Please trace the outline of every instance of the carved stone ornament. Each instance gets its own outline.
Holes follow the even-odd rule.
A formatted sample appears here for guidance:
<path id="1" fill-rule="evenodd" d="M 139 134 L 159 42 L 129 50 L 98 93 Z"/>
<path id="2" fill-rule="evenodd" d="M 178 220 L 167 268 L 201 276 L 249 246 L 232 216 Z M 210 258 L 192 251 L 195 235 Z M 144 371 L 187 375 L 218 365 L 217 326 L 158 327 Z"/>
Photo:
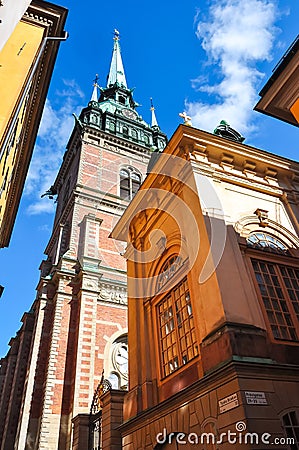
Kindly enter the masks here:
<path id="1" fill-rule="evenodd" d="M 88 289 L 97 290 L 98 288 L 98 284 L 96 280 L 90 279 L 86 278 L 88 279 L 83 279 L 83 289 Z"/>
<path id="2" fill-rule="evenodd" d="M 258 208 L 254 213 L 255 214 L 256 214 L 258 218 L 260 223 L 258 224 L 262 227 L 267 227 L 269 225 L 268 216 L 268 211 L 263 209 Z"/>
<path id="3" fill-rule="evenodd" d="M 100 290 L 99 296 L 99 300 L 116 303 L 119 304 L 127 304 L 127 295 L 125 291 L 122 291 L 118 290 L 108 287 L 101 287 Z"/>

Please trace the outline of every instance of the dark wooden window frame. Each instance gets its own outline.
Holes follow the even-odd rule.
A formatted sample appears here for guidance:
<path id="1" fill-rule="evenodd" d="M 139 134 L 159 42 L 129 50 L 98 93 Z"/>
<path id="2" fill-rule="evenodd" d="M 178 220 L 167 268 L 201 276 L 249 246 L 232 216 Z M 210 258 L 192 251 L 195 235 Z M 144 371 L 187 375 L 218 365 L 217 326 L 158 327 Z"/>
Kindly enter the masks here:
<path id="1" fill-rule="evenodd" d="M 122 167 L 124 168 L 121 168 L 119 173 L 120 179 L 120 198 L 128 200 L 132 200 L 132 199 L 138 190 L 142 182 L 141 176 L 138 172 L 138 171 L 133 168 L 126 167 Z M 122 173 L 122 172 L 126 172 L 126 176 Z M 128 195 L 123 195 L 126 194 Z"/>
<path id="2" fill-rule="evenodd" d="M 161 374 L 161 380 L 168 379 L 171 375 L 179 373 L 182 370 L 199 356 L 198 340 L 196 336 L 196 330 L 193 316 L 191 295 L 188 283 L 187 275 L 172 288 L 163 294 L 157 296 L 158 298 L 153 307 L 155 314 L 155 320 L 157 333 L 159 365 Z M 173 370 L 169 369 L 172 363 Z M 172 307 L 172 314 L 169 313 Z M 188 299 L 186 303 L 186 295 L 186 293 Z M 182 288 L 183 284 L 186 287 Z"/>
<path id="3" fill-rule="evenodd" d="M 275 343 L 286 343 L 289 345 L 299 345 L 299 325 L 297 316 L 288 293 L 279 267 L 291 268 L 299 271 L 299 261 L 297 249 L 289 249 L 289 254 L 273 253 L 248 247 L 244 239 L 240 246 L 245 254 L 247 264 L 255 289 L 256 294 L 258 299 L 268 332 L 271 341 Z M 297 340 L 280 337 L 275 337 L 272 330 L 271 325 L 261 290 L 258 283 L 252 261 L 257 261 L 261 263 L 272 264 L 275 268 L 279 281 L 280 286 L 276 286 L 281 289 L 285 297 L 284 302 L 286 300 L 297 335 Z"/>
<path id="4" fill-rule="evenodd" d="M 281 417 L 283 429 L 287 439 L 294 439 L 294 444 L 291 444 L 287 443 L 287 444 L 291 450 L 295 450 L 299 448 L 299 411 L 297 410 L 291 410 L 287 412 Z"/>

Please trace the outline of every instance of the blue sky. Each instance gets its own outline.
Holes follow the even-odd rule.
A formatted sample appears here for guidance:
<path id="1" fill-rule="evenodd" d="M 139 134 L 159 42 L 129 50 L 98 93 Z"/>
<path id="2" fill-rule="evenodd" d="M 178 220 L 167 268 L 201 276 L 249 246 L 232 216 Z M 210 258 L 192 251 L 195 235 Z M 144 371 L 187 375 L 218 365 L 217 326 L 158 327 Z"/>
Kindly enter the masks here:
<path id="1" fill-rule="evenodd" d="M 149 99 L 153 97 L 160 128 L 170 137 L 182 119 L 177 115 L 185 109 L 192 117 L 193 125 L 211 132 L 221 119 L 225 119 L 246 137 L 246 143 L 295 160 L 298 153 L 298 129 L 253 111 L 258 98 L 258 93 L 269 77 L 273 68 L 298 33 L 299 2 L 295 0 L 189 0 L 185 2 L 174 0 L 143 2 L 135 0 L 107 2 L 102 3 L 92 0 L 84 3 L 65 0 L 62 4 L 70 9 L 65 29 L 69 32 L 69 39 L 61 44 L 29 173 L 9 249 L 0 249 L 0 282 L 5 288 L 0 304 L 0 356 L 6 354 L 8 341 L 18 330 L 23 312 L 29 309 L 35 297 L 35 289 L 39 276 L 38 268 L 51 231 L 53 219 L 54 204 L 46 198 L 41 200 L 40 195 L 52 185 L 73 125 L 72 112 L 79 113 L 81 108 L 87 104 L 91 95 L 93 78 L 99 73 L 99 84 L 104 86 L 109 67 L 112 51 L 114 27 L 120 31 L 122 55 L 129 88 L 135 87 L 134 99 L 142 105 L 140 112 L 145 120 L 150 122 Z"/>

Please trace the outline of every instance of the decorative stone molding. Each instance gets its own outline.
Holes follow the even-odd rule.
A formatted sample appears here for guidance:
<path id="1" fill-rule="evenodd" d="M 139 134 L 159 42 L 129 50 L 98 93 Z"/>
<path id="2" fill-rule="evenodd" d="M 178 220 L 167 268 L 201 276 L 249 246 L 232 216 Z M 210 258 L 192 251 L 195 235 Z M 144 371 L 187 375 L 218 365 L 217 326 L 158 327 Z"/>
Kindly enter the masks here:
<path id="1" fill-rule="evenodd" d="M 98 291 L 98 281 L 94 279 L 87 277 L 86 279 L 84 276 L 82 284 L 82 288 L 86 290 Z"/>
<path id="2" fill-rule="evenodd" d="M 299 248 L 299 241 L 298 237 L 289 230 L 283 226 L 276 222 L 268 218 L 267 231 L 280 240 L 289 248 Z M 251 216 L 245 216 L 235 223 L 234 227 L 236 232 L 242 237 L 246 238 L 253 232 L 259 230 L 260 224 L 258 217 L 255 215 Z"/>
<path id="3" fill-rule="evenodd" d="M 262 227 L 267 227 L 269 223 L 268 220 L 268 211 L 263 209 L 258 208 L 254 213 L 257 216 L 259 220 L 259 226 Z"/>
<path id="4" fill-rule="evenodd" d="M 243 174 L 245 174 L 248 178 L 252 177 L 256 175 L 256 163 L 248 160 L 245 160 L 243 168 Z"/>
<path id="5" fill-rule="evenodd" d="M 124 288 L 113 285 L 105 284 L 100 283 L 100 289 L 98 297 L 99 302 L 100 301 L 109 302 L 123 305 L 127 305 L 127 293 L 125 289 Z"/>
<path id="6" fill-rule="evenodd" d="M 266 178 L 271 178 L 276 180 L 277 178 L 277 170 L 271 168 L 267 168 L 265 171 L 265 178 L 268 179 Z"/>
<path id="7" fill-rule="evenodd" d="M 234 158 L 233 156 L 229 154 L 223 153 L 222 156 L 221 160 L 220 165 L 224 170 L 232 170 L 234 166 Z"/>

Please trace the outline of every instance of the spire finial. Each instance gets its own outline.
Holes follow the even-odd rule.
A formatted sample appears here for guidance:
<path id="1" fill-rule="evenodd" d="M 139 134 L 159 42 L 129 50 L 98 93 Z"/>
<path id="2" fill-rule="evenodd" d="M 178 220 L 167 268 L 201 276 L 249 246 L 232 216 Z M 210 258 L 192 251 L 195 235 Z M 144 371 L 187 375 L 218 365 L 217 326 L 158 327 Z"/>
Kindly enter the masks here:
<path id="1" fill-rule="evenodd" d="M 158 127 L 159 129 L 159 125 L 158 125 L 155 113 L 155 109 L 153 104 L 153 100 L 154 99 L 150 98 L 151 108 L 150 106 L 151 116 L 151 126 L 152 128 L 154 127 Z"/>
<path id="2" fill-rule="evenodd" d="M 98 90 L 97 90 L 99 86 L 97 82 L 99 78 L 98 75 L 99 74 L 96 74 L 93 84 L 93 90 L 92 94 L 91 99 L 90 101 L 94 101 L 97 102 L 98 100 Z"/>
<path id="3" fill-rule="evenodd" d="M 127 85 L 121 55 L 119 41 L 119 31 L 116 29 L 114 29 L 114 44 L 112 58 L 107 83 L 107 88 L 116 84 L 123 87 L 127 90 Z"/>

